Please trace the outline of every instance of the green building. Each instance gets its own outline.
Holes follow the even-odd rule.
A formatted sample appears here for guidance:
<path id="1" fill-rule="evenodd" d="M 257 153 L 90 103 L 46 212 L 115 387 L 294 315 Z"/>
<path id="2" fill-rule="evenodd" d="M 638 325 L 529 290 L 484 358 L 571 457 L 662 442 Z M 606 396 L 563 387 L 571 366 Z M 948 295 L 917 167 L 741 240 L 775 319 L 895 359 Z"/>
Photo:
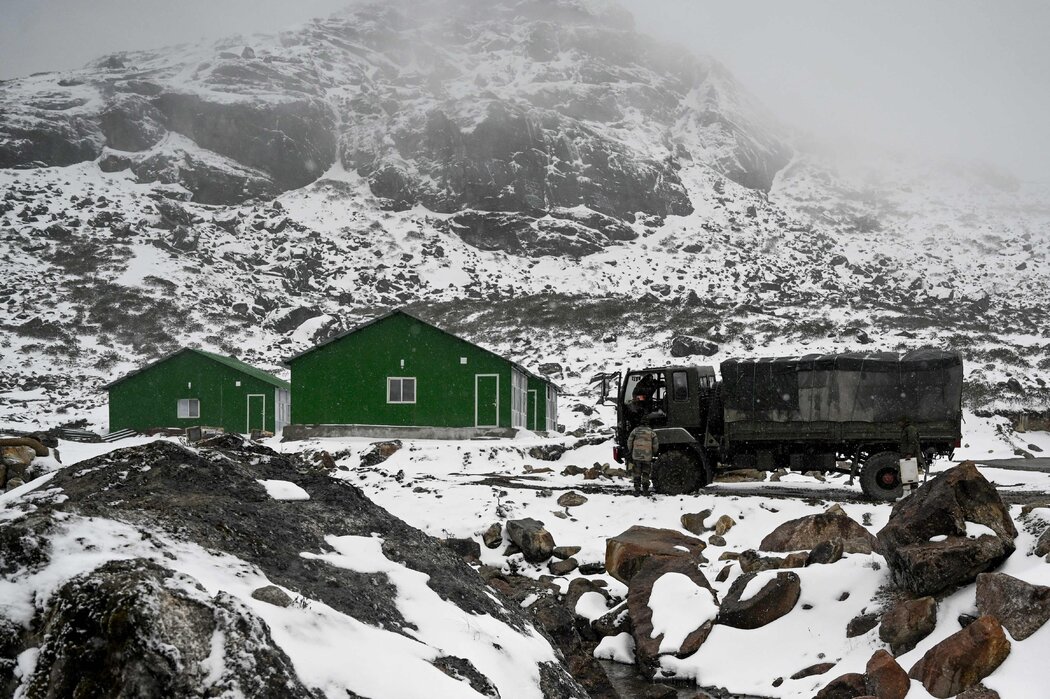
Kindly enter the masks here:
<path id="1" fill-rule="evenodd" d="M 108 384 L 110 433 L 125 429 L 141 431 L 157 428 L 202 426 L 223 427 L 227 432 L 248 433 L 254 430 L 279 431 L 288 423 L 290 415 L 290 387 L 288 383 L 235 359 L 191 348 L 184 348 L 149 365 Z"/>
<path id="2" fill-rule="evenodd" d="M 400 310 L 381 316 L 284 361 L 291 369 L 292 390 L 295 396 L 291 423 L 284 436 L 293 439 L 309 436 L 367 435 L 463 438 L 487 434 L 512 434 L 514 429 L 523 428 L 538 431 L 556 431 L 558 387 L 520 365 Z"/>

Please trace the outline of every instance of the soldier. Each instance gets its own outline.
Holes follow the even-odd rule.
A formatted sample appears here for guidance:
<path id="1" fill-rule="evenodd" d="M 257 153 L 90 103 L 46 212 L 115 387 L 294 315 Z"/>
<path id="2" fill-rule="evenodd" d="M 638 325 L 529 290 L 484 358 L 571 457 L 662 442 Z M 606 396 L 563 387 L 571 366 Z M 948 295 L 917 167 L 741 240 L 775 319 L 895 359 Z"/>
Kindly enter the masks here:
<path id="1" fill-rule="evenodd" d="M 928 476 L 928 468 L 925 457 L 921 446 L 919 434 L 917 429 L 910 421 L 907 417 L 902 417 L 899 422 L 902 430 L 899 447 L 900 458 L 903 459 L 915 458 L 919 468 L 923 469 Z"/>
<path id="2" fill-rule="evenodd" d="M 653 456 L 658 452 L 659 440 L 655 432 L 649 427 L 650 415 L 644 415 L 641 419 L 641 424 L 633 430 L 628 437 L 627 445 L 634 471 L 634 495 L 648 495 Z"/>

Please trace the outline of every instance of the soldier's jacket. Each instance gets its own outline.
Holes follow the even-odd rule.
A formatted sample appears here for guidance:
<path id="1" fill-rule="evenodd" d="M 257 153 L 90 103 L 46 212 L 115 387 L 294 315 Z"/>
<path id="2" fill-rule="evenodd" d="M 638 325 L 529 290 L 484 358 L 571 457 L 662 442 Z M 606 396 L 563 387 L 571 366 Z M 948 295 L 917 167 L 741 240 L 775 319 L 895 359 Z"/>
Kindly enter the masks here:
<path id="1" fill-rule="evenodd" d="M 651 461 L 659 446 L 659 441 L 655 432 L 647 426 L 642 425 L 632 430 L 628 438 L 627 445 L 628 449 L 631 453 L 632 460 L 637 461 Z"/>

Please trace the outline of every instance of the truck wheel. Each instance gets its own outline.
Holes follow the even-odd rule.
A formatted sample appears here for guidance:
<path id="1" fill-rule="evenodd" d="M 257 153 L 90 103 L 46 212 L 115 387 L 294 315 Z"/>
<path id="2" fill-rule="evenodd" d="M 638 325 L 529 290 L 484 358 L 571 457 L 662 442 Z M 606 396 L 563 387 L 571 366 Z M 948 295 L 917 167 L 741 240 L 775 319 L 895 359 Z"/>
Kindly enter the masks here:
<path id="1" fill-rule="evenodd" d="M 863 465 L 860 476 L 861 489 L 868 498 L 879 501 L 893 501 L 899 499 L 904 491 L 900 478 L 899 453 L 886 451 L 878 453 L 870 457 Z"/>
<path id="2" fill-rule="evenodd" d="M 654 460 L 652 478 L 654 490 L 659 493 L 673 495 L 678 495 L 693 492 L 707 484 L 706 469 L 701 457 L 689 451 L 675 449 L 662 453 Z"/>

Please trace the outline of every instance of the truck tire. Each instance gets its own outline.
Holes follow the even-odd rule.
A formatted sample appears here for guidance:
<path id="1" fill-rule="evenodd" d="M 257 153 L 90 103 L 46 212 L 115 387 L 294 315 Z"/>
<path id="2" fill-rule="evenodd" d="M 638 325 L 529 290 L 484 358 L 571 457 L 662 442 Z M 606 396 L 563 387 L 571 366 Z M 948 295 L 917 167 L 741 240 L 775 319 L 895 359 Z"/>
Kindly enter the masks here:
<path id="1" fill-rule="evenodd" d="M 689 451 L 681 449 L 672 449 L 658 455 L 653 463 L 652 472 L 653 489 L 658 493 L 672 495 L 679 495 L 693 492 L 707 485 L 708 481 L 706 464 L 703 463 L 703 457 Z"/>
<path id="2" fill-rule="evenodd" d="M 869 499 L 880 501 L 894 501 L 900 498 L 903 492 L 903 488 L 900 477 L 899 456 L 897 452 L 884 451 L 873 455 L 863 464 L 860 476 L 860 482 L 862 490 Z"/>

